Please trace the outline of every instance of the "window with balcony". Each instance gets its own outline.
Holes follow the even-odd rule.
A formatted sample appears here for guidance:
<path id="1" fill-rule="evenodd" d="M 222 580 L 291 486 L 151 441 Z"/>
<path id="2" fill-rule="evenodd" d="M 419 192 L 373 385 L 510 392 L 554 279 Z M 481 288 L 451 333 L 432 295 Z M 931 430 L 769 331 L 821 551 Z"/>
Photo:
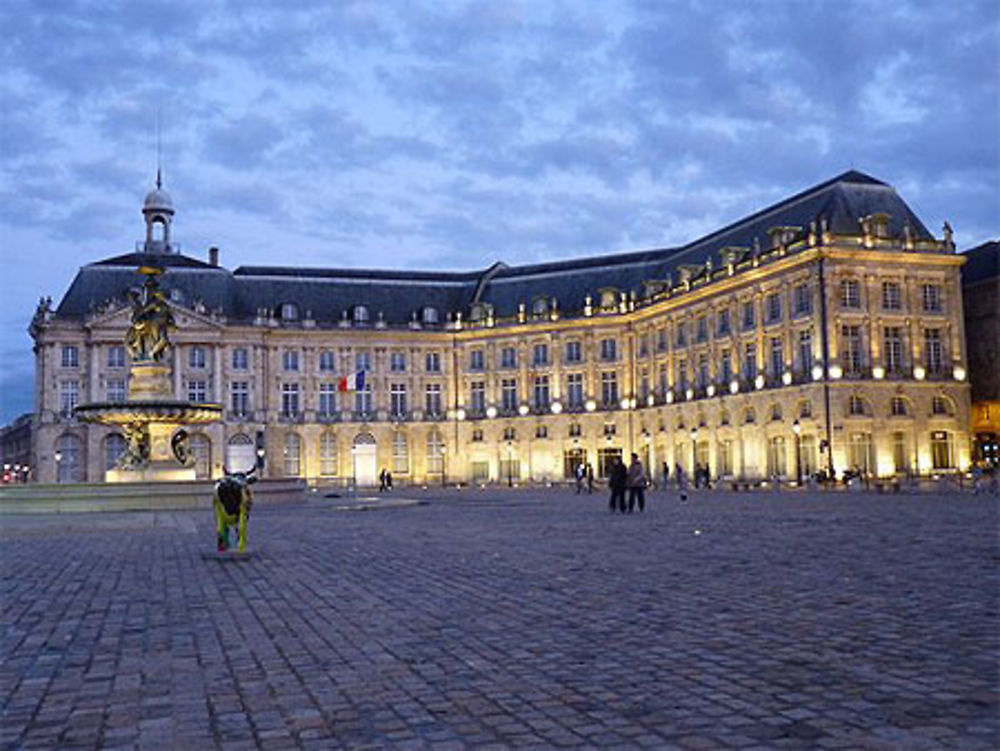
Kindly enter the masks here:
<path id="1" fill-rule="evenodd" d="M 517 380 L 514 378 L 506 378 L 501 381 L 501 408 L 504 413 L 510 414 L 516 412 L 518 406 L 517 385 Z"/>
<path id="2" fill-rule="evenodd" d="M 281 403 L 282 407 L 281 412 L 283 417 L 287 419 L 293 419 L 298 417 L 300 413 L 300 400 L 299 383 L 283 383 L 281 389 Z"/>
<path id="3" fill-rule="evenodd" d="M 390 413 L 392 417 L 397 419 L 404 418 L 408 414 L 407 383 L 390 383 Z"/>
<path id="4" fill-rule="evenodd" d="M 571 409 L 577 409 L 582 408 L 584 404 L 583 375 L 579 373 L 576 373 L 567 375 L 566 384 L 566 392 L 568 407 Z"/>
<path id="5" fill-rule="evenodd" d="M 319 386 L 319 396 L 318 413 L 320 418 L 328 419 L 334 417 L 337 411 L 337 406 L 336 399 L 337 389 L 335 383 L 321 383 Z"/>
<path id="6" fill-rule="evenodd" d="M 722 382 L 727 384 L 731 381 L 733 376 L 731 351 L 727 349 L 721 352 L 720 359 L 720 374 Z"/>
<path id="7" fill-rule="evenodd" d="M 250 411 L 249 390 L 249 381 L 232 381 L 230 384 L 230 405 L 232 414 L 237 417 L 244 417 L 248 416 Z"/>
<path id="8" fill-rule="evenodd" d="M 769 370 L 773 378 L 779 377 L 784 372 L 784 364 L 783 343 L 781 337 L 772 337 L 770 340 L 770 366 Z"/>
<path id="9" fill-rule="evenodd" d="M 924 330 L 924 350 L 926 371 L 930 374 L 940 374 L 943 369 L 943 347 L 942 343 L 941 330 L 937 328 L 929 328 Z"/>
<path id="10" fill-rule="evenodd" d="M 425 405 L 427 416 L 433 418 L 439 417 L 443 414 L 442 403 L 442 389 L 440 384 L 427 384 L 425 387 Z"/>
<path id="11" fill-rule="evenodd" d="M 902 328 L 897 326 L 892 326 L 883 328 L 883 359 L 885 371 L 889 374 L 898 374 L 902 372 L 903 368 L 903 343 Z"/>
<path id="12" fill-rule="evenodd" d="M 796 361 L 797 369 L 802 373 L 809 372 L 813 361 L 813 353 L 812 334 L 811 330 L 803 330 L 798 332 L 797 339 L 797 357 Z"/>
<path id="13" fill-rule="evenodd" d="M 533 405 L 536 410 L 543 410 L 548 408 L 550 400 L 549 376 L 545 375 L 534 377 L 533 392 Z"/>
<path id="14" fill-rule="evenodd" d="M 613 371 L 606 371 L 601 373 L 601 385 L 602 405 L 607 408 L 613 408 L 617 406 L 619 400 L 618 393 L 617 374 Z"/>
<path id="15" fill-rule="evenodd" d="M 841 330 L 842 338 L 842 345 L 841 357 L 844 373 L 850 375 L 858 375 L 862 372 L 863 362 L 863 354 L 861 332 L 861 327 L 856 325 L 844 325 Z"/>
<path id="16" fill-rule="evenodd" d="M 485 385 L 485 381 L 473 381 L 470 385 L 470 410 L 476 415 L 484 413 L 486 408 Z"/>
<path id="17" fill-rule="evenodd" d="M 354 409 L 355 413 L 362 419 L 368 419 L 373 413 L 373 399 L 372 386 L 371 382 L 366 379 L 363 389 L 355 390 Z"/>
<path id="18" fill-rule="evenodd" d="M 757 372 L 757 365 L 756 346 L 751 343 L 745 344 L 743 363 L 743 375 L 746 380 L 751 381 L 756 378 Z"/>

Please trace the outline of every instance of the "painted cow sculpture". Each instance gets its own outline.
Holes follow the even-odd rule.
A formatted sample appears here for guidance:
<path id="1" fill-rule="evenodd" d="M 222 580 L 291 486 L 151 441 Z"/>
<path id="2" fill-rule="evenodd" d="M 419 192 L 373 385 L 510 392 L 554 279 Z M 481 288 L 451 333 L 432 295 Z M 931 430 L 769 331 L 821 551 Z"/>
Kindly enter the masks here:
<path id="1" fill-rule="evenodd" d="M 217 525 L 217 552 L 225 552 L 229 546 L 229 528 L 235 526 L 238 534 L 238 552 L 245 552 L 247 535 L 247 523 L 252 505 L 252 496 L 250 485 L 257 481 L 253 469 L 249 472 L 227 473 L 216 482 L 213 503 Z"/>

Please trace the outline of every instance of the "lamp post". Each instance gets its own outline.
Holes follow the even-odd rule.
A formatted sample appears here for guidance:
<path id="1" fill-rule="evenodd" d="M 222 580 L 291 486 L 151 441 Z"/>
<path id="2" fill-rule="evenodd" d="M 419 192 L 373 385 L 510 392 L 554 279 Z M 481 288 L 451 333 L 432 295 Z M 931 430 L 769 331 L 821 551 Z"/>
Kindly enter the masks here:
<path id="1" fill-rule="evenodd" d="M 262 469 L 264 466 L 265 449 L 262 445 L 256 449 L 257 465 L 257 469 Z"/>
<path id="2" fill-rule="evenodd" d="M 796 418 L 793 422 L 792 428 L 795 435 L 796 461 L 796 482 L 797 486 L 801 486 L 802 482 L 801 445 L 801 426 L 799 420 Z"/>
<path id="3" fill-rule="evenodd" d="M 54 457 L 56 465 L 56 482 L 62 482 L 61 470 L 62 452 L 57 450 L 54 454 Z"/>
<path id="4" fill-rule="evenodd" d="M 508 487 L 511 488 L 512 486 L 512 456 L 513 450 L 512 445 L 512 441 L 508 439 L 507 443 L 507 447 L 508 473 L 507 471 Z"/>

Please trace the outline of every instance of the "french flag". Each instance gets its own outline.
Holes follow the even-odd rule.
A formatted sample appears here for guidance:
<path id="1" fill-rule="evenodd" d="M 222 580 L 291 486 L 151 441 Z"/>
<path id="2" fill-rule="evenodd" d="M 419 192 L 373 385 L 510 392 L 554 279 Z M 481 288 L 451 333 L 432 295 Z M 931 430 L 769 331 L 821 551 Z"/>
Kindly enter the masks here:
<path id="1" fill-rule="evenodd" d="M 365 386 L 365 371 L 359 371 L 341 378 L 338 383 L 338 392 L 357 391 L 364 390 Z"/>

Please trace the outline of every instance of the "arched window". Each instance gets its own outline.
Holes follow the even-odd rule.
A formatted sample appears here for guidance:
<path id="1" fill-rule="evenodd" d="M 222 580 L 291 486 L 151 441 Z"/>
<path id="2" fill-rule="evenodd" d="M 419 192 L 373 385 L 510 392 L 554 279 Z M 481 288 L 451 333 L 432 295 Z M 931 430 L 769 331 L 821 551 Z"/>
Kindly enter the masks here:
<path id="1" fill-rule="evenodd" d="M 256 450 L 253 439 L 249 435 L 242 433 L 238 433 L 230 437 L 226 446 L 225 470 L 229 472 L 248 472 L 256 466 L 257 460 Z"/>
<path id="2" fill-rule="evenodd" d="M 59 437 L 55 445 L 54 458 L 56 462 L 56 480 L 60 483 L 67 483 L 82 482 L 84 478 L 84 447 L 83 442 L 78 436 L 68 433 Z"/>
<path id="3" fill-rule="evenodd" d="M 108 470 L 115 468 L 126 449 L 126 440 L 120 433 L 111 433 L 105 439 L 105 468 Z"/>
<path id="4" fill-rule="evenodd" d="M 366 305 L 355 305 L 352 311 L 352 317 L 354 322 L 360 324 L 366 323 L 370 321 L 370 314 Z"/>
<path id="5" fill-rule="evenodd" d="M 320 475 L 324 477 L 334 477 L 339 475 L 338 447 L 335 434 L 331 431 L 324 431 L 320 437 L 319 449 L 320 459 Z"/>
<path id="6" fill-rule="evenodd" d="M 439 312 L 436 307 L 427 306 L 422 309 L 421 318 L 423 323 L 431 325 L 438 324 L 440 320 Z"/>
<path id="7" fill-rule="evenodd" d="M 207 435 L 197 433 L 190 436 L 189 441 L 189 448 L 194 459 L 194 466 L 196 479 L 208 479 L 212 477 L 211 466 L 211 442 Z"/>
<path id="8" fill-rule="evenodd" d="M 299 435 L 289 431 L 285 436 L 283 450 L 283 472 L 286 477 L 299 477 L 301 474 L 301 439 Z"/>
<path id="9" fill-rule="evenodd" d="M 617 304 L 618 292 L 614 288 L 609 288 L 600 291 L 600 307 L 603 309 L 611 309 L 615 308 Z"/>
<path id="10" fill-rule="evenodd" d="M 428 474 L 441 474 L 444 470 L 444 454 L 445 448 L 442 436 L 439 430 L 433 429 L 427 434 L 427 450 L 426 465 Z"/>
<path id="11" fill-rule="evenodd" d="M 393 436 L 392 449 L 392 472 L 399 474 L 406 474 L 409 470 L 409 464 L 408 443 L 406 434 L 401 431 L 396 431 Z"/>
<path id="12" fill-rule="evenodd" d="M 749 407 L 745 410 L 744 417 L 744 423 L 749 424 L 753 424 L 756 420 L 755 411 L 753 407 Z"/>
<path id="13" fill-rule="evenodd" d="M 947 397 L 942 395 L 937 395 L 932 397 L 931 411 L 934 416 L 944 416 L 953 414 L 954 410 L 951 400 Z"/>

